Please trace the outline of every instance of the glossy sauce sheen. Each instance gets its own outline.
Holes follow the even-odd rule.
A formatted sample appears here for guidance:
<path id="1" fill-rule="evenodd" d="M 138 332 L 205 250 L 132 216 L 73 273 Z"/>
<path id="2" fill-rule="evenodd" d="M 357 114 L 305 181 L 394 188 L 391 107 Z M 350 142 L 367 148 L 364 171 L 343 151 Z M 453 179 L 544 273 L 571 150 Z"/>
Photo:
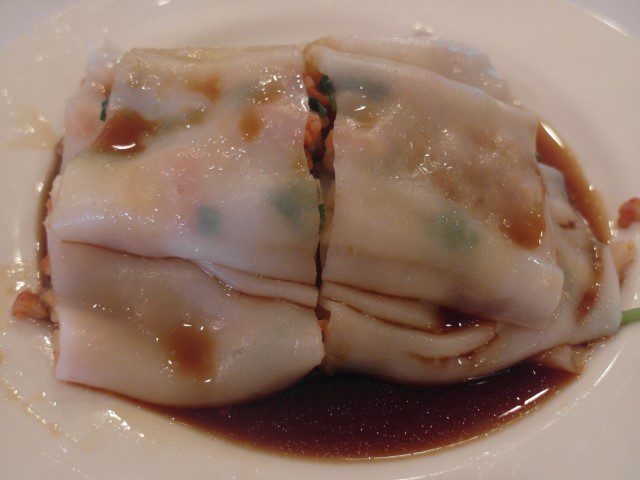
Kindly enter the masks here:
<path id="1" fill-rule="evenodd" d="M 188 90 L 201 93 L 208 99 L 212 102 L 215 102 L 221 93 L 221 89 L 219 85 L 219 79 L 215 77 L 209 77 L 211 78 L 201 79 L 197 81 L 190 81 L 186 82 L 186 86 Z"/>
<path id="2" fill-rule="evenodd" d="M 256 139 L 259 135 L 263 127 L 263 121 L 259 114 L 254 107 L 247 107 L 240 118 L 238 125 L 243 140 L 250 142 Z"/>
<path id="3" fill-rule="evenodd" d="M 565 180 L 565 186 L 571 203 L 586 222 L 593 234 L 599 242 L 608 243 L 611 239 L 611 232 L 605 210 L 600 196 L 584 175 L 579 163 L 568 148 L 566 148 L 554 130 L 542 122 L 538 127 L 536 142 L 536 148 L 540 157 L 539 162 L 561 171 Z M 603 273 L 600 249 L 600 245 L 594 242 L 592 254 L 592 263 L 593 273 L 590 287 L 583 295 L 577 309 L 577 315 L 579 320 L 586 316 L 597 301 Z"/>
<path id="4" fill-rule="evenodd" d="M 601 198 L 586 178 L 578 162 L 569 149 L 554 138 L 559 138 L 548 125 L 539 124 L 536 142 L 536 147 L 540 157 L 540 162 L 556 169 L 563 173 L 568 194 L 572 203 L 576 209 L 589 225 L 595 237 L 602 243 L 607 243 L 611 238 L 611 232 Z M 553 132 L 553 136 L 548 132 Z"/>
<path id="5" fill-rule="evenodd" d="M 296 385 L 267 398 L 247 404 L 215 409 L 168 409 L 163 411 L 177 420 L 216 435 L 253 447 L 288 455 L 335 459 L 386 457 L 428 451 L 475 438 L 507 423 L 528 411 L 572 379 L 572 375 L 562 371 L 522 364 L 489 378 L 443 387 L 411 387 L 389 383 L 355 375 L 328 375 L 313 373 Z M 527 401 L 539 394 L 535 401 Z"/>
<path id="6" fill-rule="evenodd" d="M 190 324 L 182 324 L 171 331 L 163 340 L 169 361 L 184 373 L 198 380 L 204 380 L 213 367 L 213 361 L 215 345 L 213 337 L 208 329 Z"/>
<path id="7" fill-rule="evenodd" d="M 93 144 L 93 148 L 104 153 L 113 153 L 127 155 L 140 152 L 144 150 L 144 138 L 148 135 L 154 133 L 157 127 L 156 122 L 147 120 L 134 110 L 125 110 L 117 111 L 107 119 L 103 129 L 98 137 Z"/>
<path id="8" fill-rule="evenodd" d="M 545 232 L 545 217 L 544 219 L 542 204 L 539 204 L 534 211 L 528 212 L 524 214 L 516 208 L 508 209 L 503 212 L 503 221 L 500 227 L 502 232 L 515 243 L 525 248 L 534 249 L 538 247 Z"/>

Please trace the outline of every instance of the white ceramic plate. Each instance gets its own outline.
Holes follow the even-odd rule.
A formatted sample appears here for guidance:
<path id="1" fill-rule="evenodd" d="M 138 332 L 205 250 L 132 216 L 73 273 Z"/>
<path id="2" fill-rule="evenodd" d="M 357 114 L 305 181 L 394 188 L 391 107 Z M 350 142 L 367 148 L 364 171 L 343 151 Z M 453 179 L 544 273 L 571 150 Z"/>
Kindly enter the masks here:
<path id="1" fill-rule="evenodd" d="M 640 194 L 638 123 L 640 113 L 640 45 L 584 13 L 564 3 L 548 0 L 521 2 L 495 0 L 482 2 L 407 0 L 299 2 L 294 0 L 244 1 L 113 0 L 89 2 L 23 37 L 0 56 L 0 296 L 0 477 L 4 479 L 157 479 L 167 478 L 212 479 L 366 479 L 567 478 L 633 478 L 640 470 L 640 457 L 637 452 L 640 424 L 640 325 L 629 326 L 599 349 L 582 377 L 527 417 L 485 438 L 439 452 L 384 461 L 329 463 L 286 458 L 250 450 L 202 434 L 112 397 L 54 381 L 50 326 L 11 320 L 8 311 L 16 289 L 35 284 L 35 250 L 38 201 L 56 137 L 62 134 L 65 101 L 74 91 L 84 71 L 86 44 L 108 40 L 125 50 L 135 46 L 170 47 L 181 45 L 241 45 L 298 42 L 333 33 L 410 36 L 428 31 L 473 45 L 488 52 L 524 104 L 552 124 L 576 152 L 588 175 L 604 194 L 611 217 L 622 200 Z M 623 293 L 625 308 L 639 304 L 640 269 L 637 264 Z M 638 228 L 625 234 L 640 240 Z"/>

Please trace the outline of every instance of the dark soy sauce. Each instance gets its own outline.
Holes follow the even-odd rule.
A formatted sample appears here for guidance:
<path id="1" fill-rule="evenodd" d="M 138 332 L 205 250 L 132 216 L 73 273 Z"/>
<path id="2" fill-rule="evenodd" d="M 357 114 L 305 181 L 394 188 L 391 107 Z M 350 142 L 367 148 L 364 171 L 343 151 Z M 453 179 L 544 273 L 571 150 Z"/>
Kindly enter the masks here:
<path id="1" fill-rule="evenodd" d="M 595 238 L 602 243 L 608 243 L 612 236 L 607 217 L 601 197 L 595 188 L 586 178 L 578 161 L 569 148 L 566 147 L 556 132 L 548 125 L 540 123 L 538 127 L 536 143 L 540 163 L 545 164 L 558 170 L 563 174 L 567 193 L 571 203 L 587 224 Z M 578 319 L 582 319 L 597 302 L 603 273 L 600 247 L 595 241 L 592 253 L 593 279 L 591 287 L 584 293 L 577 312 Z"/>
<path id="2" fill-rule="evenodd" d="M 464 383 L 438 387 L 414 387 L 389 383 L 362 376 L 344 374 L 332 376 L 314 372 L 297 384 L 270 397 L 246 404 L 214 409 L 168 409 L 163 411 L 178 421 L 215 435 L 252 447 L 289 455 L 331 459 L 376 458 L 430 451 L 478 437 L 519 417 L 550 396 L 573 378 L 570 373 L 529 364 L 520 364 L 494 376 Z"/>
<path id="3" fill-rule="evenodd" d="M 104 126 L 100 134 L 93 144 L 93 148 L 104 153 L 114 153 L 124 155 L 129 155 L 144 151 L 144 139 L 146 136 L 154 133 L 158 125 L 156 121 L 148 121 L 136 111 L 123 109 L 117 111 L 112 115 L 108 117 Z"/>
<path id="4" fill-rule="evenodd" d="M 599 194 L 586 178 L 579 163 L 570 150 L 565 146 L 556 133 L 547 124 L 539 124 L 536 142 L 536 147 L 540 157 L 540 162 L 556 169 L 563 173 L 568 194 L 574 207 L 586 221 L 594 235 L 600 242 L 606 243 L 612 238 L 605 209 Z"/>

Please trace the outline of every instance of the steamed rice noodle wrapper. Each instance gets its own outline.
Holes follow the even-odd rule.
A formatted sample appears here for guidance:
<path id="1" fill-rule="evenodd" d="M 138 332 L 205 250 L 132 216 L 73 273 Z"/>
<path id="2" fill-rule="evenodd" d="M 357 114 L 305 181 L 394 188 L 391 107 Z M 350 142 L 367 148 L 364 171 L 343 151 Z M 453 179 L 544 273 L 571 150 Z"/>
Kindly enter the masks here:
<path id="1" fill-rule="evenodd" d="M 413 38 L 409 39 L 348 36 L 342 37 L 324 37 L 312 43 L 309 48 L 318 45 L 323 45 L 337 51 L 396 62 L 423 68 L 455 81 L 480 89 L 489 95 L 506 103 L 512 103 L 513 99 L 506 83 L 493 66 L 486 54 L 475 49 L 452 41 L 436 38 Z"/>
<path id="2" fill-rule="evenodd" d="M 211 263 L 241 272 L 295 283 L 308 288 L 300 295 L 306 298 L 315 286 L 314 256 L 318 241 L 319 219 L 316 182 L 308 171 L 303 145 L 304 130 L 308 114 L 306 95 L 301 76 L 303 66 L 301 53 L 293 47 L 272 47 L 241 50 L 227 49 L 132 50 L 117 65 L 103 129 L 93 144 L 68 161 L 53 194 L 53 212 L 49 220 L 51 234 L 63 241 L 80 242 L 151 257 L 177 257 L 190 259 L 207 269 Z"/>
<path id="3" fill-rule="evenodd" d="M 294 48 L 134 50 L 108 69 L 103 85 L 111 90 L 103 121 L 100 117 L 102 97 L 84 83 L 68 110 L 67 126 L 86 124 L 87 129 L 69 129 L 67 158 L 52 191 L 52 210 L 47 219 L 51 276 L 55 300 L 52 317 L 60 325 L 56 374 L 59 379 L 86 384 L 158 404 L 178 406 L 217 406 L 249 400 L 278 390 L 298 380 L 320 363 L 324 353 L 320 329 L 314 311 L 317 301 L 315 257 L 319 231 L 318 188 L 307 167 L 303 141 L 308 114 L 301 53 Z M 80 105 L 92 105 L 97 123 L 91 123 Z"/>
<path id="4" fill-rule="evenodd" d="M 325 74 L 331 83 L 330 103 L 338 109 L 324 162 L 331 166 L 318 183 L 308 171 L 304 140 L 309 113 L 302 53 L 293 47 L 150 50 L 134 50 L 119 60 L 108 56 L 94 64 L 68 110 L 64 165 L 52 191 L 52 208 L 47 223 L 55 303 L 52 317 L 60 325 L 56 377 L 105 389 L 158 404 L 180 406 L 218 406 L 250 400 L 288 386 L 322 363 L 327 371 L 351 370 L 403 382 L 430 384 L 455 382 L 486 375 L 558 346 L 547 358 L 564 368 L 571 368 L 570 346 L 615 332 L 620 322 L 619 289 L 608 246 L 599 243 L 568 202 L 560 173 L 537 165 L 535 157 L 536 118 L 512 106 L 506 86 L 483 54 L 443 41 L 324 38 L 304 50 L 310 75 Z M 319 242 L 323 263 L 320 305 L 331 315 L 319 325 L 314 310 L 318 301 L 315 256 Z"/>
<path id="5" fill-rule="evenodd" d="M 538 330 L 511 325 L 503 322 L 472 321 L 449 329 L 445 326 L 447 320 L 436 307 L 405 300 L 391 306 L 382 295 L 372 299 L 353 299 L 360 292 L 335 289 L 329 283 L 323 286 L 321 304 L 332 313 L 324 332 L 326 350 L 325 367 L 329 370 L 348 370 L 368 373 L 395 381 L 433 384 L 458 382 L 491 374 L 541 352 L 563 345 L 576 345 L 597 338 L 611 335 L 617 331 L 621 318 L 618 279 L 608 246 L 597 241 L 587 226 L 570 205 L 564 190 L 564 179 L 558 171 L 541 165 L 549 195 L 549 204 L 558 251 L 558 262 L 566 277 L 563 298 L 548 327 Z M 566 347 L 556 352 L 569 355 L 554 366 L 574 371 L 575 367 L 570 351 Z"/>
<path id="6" fill-rule="evenodd" d="M 246 295 L 223 284 L 192 263 L 181 259 L 148 259 L 92 246 L 54 241 L 50 243 L 52 272 L 56 297 L 54 316 L 60 327 L 56 346 L 58 354 L 55 370 L 57 379 L 98 387 L 156 404 L 192 407 L 225 405 L 253 399 L 279 390 L 295 382 L 319 364 L 324 354 L 321 335 L 313 309 L 277 299 Z"/>
<path id="7" fill-rule="evenodd" d="M 480 91 L 420 68 L 340 52 L 318 45 L 307 50 L 307 56 L 316 69 L 330 79 L 334 87 L 337 112 L 333 133 L 335 180 L 335 199 L 322 282 L 338 284 L 385 295 L 426 301 L 482 317 L 539 329 L 547 327 L 560 301 L 564 274 L 557 264 L 543 186 L 535 159 L 536 120 L 532 115 L 498 101 Z"/>

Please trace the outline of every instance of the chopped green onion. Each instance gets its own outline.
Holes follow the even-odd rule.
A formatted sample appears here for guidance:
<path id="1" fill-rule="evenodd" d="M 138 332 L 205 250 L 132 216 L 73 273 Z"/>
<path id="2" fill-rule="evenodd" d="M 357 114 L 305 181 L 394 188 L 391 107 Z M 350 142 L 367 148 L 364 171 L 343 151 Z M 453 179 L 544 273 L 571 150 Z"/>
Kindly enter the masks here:
<path id="1" fill-rule="evenodd" d="M 454 211 L 450 213 L 438 215 L 434 220 L 433 227 L 436 233 L 440 238 L 445 248 L 455 250 L 467 249 L 471 251 L 477 244 L 479 235 L 465 219 Z"/>
<path id="2" fill-rule="evenodd" d="M 219 212 L 213 207 L 206 205 L 200 205 L 197 209 L 197 224 L 199 232 L 208 235 L 212 235 L 216 233 L 218 228 L 219 218 Z"/>
<path id="3" fill-rule="evenodd" d="M 332 111 L 336 112 L 335 92 L 335 88 L 333 84 L 327 75 L 323 75 L 319 82 L 318 87 L 321 92 L 326 96 L 329 102 Z"/>
<path id="4" fill-rule="evenodd" d="M 320 91 L 325 94 L 328 95 L 333 95 L 335 91 L 332 83 L 327 75 L 323 75 L 320 80 L 318 86 Z"/>
<path id="5" fill-rule="evenodd" d="M 328 113 L 326 109 L 318 99 L 314 97 L 309 97 L 309 106 L 312 111 L 317 112 L 320 116 L 324 118 L 328 117 Z"/>
<path id="6" fill-rule="evenodd" d="M 318 206 L 316 187 L 314 182 L 309 182 L 306 178 L 292 181 L 271 195 L 270 200 L 273 206 L 293 225 L 297 228 L 300 233 L 306 236 L 316 233 L 315 229 L 312 230 L 308 229 L 316 215 L 315 212 Z"/>
<path id="7" fill-rule="evenodd" d="M 628 310 L 622 312 L 622 316 L 621 325 L 624 325 L 632 323 L 638 321 L 640 321 L 640 308 L 636 308 Z"/>
<path id="8" fill-rule="evenodd" d="M 109 100 L 109 96 L 107 96 L 103 101 L 101 105 L 101 111 L 99 119 L 104 122 L 105 120 L 106 122 L 106 111 Z"/>

